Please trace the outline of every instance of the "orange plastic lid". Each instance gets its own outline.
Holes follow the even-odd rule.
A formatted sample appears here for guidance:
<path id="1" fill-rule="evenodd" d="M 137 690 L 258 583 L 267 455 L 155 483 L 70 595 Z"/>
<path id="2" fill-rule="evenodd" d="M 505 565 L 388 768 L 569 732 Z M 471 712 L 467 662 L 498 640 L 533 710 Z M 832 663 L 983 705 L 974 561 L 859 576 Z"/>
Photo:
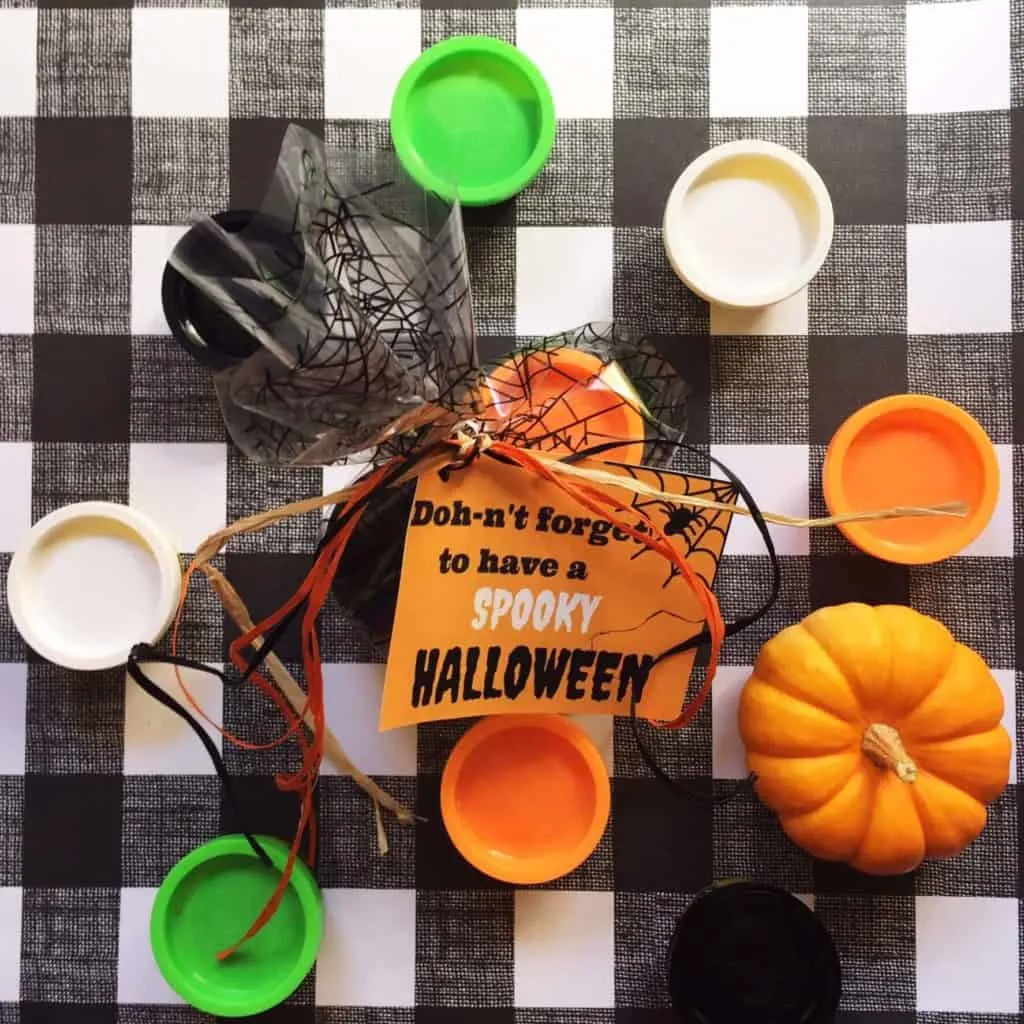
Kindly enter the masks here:
<path id="1" fill-rule="evenodd" d="M 932 396 L 907 394 L 886 397 L 859 409 L 842 424 L 830 442 L 823 469 L 824 498 L 831 515 L 901 506 L 928 506 L 961 500 L 971 508 L 967 517 L 919 517 L 847 523 L 838 527 L 851 543 L 867 553 L 889 561 L 906 564 L 927 564 L 952 556 L 978 537 L 992 516 L 998 496 L 999 472 L 995 449 L 980 424 L 960 407 Z"/>
<path id="2" fill-rule="evenodd" d="M 508 359 L 492 371 L 484 382 L 485 420 L 508 423 L 513 435 L 517 434 L 531 447 L 562 454 L 613 441 L 630 441 L 636 444 L 609 452 L 607 457 L 613 461 L 638 462 L 642 460 L 645 435 L 644 418 L 637 406 L 639 399 L 631 393 L 632 387 L 616 363 L 606 363 L 591 353 L 567 347 L 530 352 Z"/>
<path id="3" fill-rule="evenodd" d="M 597 847 L 610 816 L 610 782 L 599 752 L 583 731 L 566 719 L 555 715 L 505 715 L 478 721 L 456 744 L 445 766 L 441 787 L 441 815 L 454 845 L 466 860 L 487 875 L 514 884 L 538 884 L 566 875 L 584 861 Z"/>

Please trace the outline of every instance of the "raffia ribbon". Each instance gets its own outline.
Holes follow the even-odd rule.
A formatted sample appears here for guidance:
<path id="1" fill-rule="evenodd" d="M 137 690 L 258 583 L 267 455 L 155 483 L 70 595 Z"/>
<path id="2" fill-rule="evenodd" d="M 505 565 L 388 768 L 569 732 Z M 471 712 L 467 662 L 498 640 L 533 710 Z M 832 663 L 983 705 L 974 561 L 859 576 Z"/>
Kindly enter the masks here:
<path id="1" fill-rule="evenodd" d="M 354 484 L 323 496 L 308 498 L 243 518 L 212 534 L 196 549 L 191 568 L 204 574 L 225 610 L 243 634 L 254 628 L 252 618 L 235 587 L 211 562 L 235 536 L 263 531 L 278 522 L 346 502 L 358 485 Z M 665 492 L 640 480 L 614 474 L 593 465 L 579 465 L 562 461 L 556 456 L 533 450 L 529 453 L 557 475 L 585 484 L 622 489 L 646 497 L 684 506 L 724 511 L 739 515 L 751 515 L 749 509 L 696 495 L 681 495 Z M 386 854 L 388 845 L 382 819 L 382 810 L 392 812 L 400 823 L 409 824 L 417 820 L 414 813 L 394 798 L 354 764 L 330 728 L 325 729 L 324 752 L 340 773 L 347 775 L 374 801 L 378 849 Z M 761 512 L 766 522 L 784 526 L 815 529 L 851 522 L 913 517 L 965 517 L 970 509 L 964 502 L 950 502 L 930 506 L 912 507 L 902 506 L 817 518 L 801 518 L 778 513 Z M 463 423 L 448 438 L 451 447 L 424 457 L 390 486 L 399 487 L 423 474 L 452 465 L 462 465 L 491 447 L 492 438 L 476 423 Z M 264 661 L 272 680 L 297 714 L 303 714 L 305 694 L 289 670 L 272 651 Z M 308 711 L 303 717 L 308 727 L 313 728 Z"/>

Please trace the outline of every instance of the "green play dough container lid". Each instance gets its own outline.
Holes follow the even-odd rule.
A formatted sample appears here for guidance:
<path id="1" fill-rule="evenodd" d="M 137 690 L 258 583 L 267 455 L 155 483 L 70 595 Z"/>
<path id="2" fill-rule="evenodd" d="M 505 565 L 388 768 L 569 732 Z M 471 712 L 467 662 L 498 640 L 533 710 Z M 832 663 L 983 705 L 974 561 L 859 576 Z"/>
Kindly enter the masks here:
<path id="1" fill-rule="evenodd" d="M 396 90 L 391 109 L 391 132 L 397 155 L 410 176 L 424 188 L 467 205 L 483 206 L 501 202 L 517 194 L 540 172 L 552 150 L 555 133 L 555 113 L 550 90 L 536 66 L 518 49 L 500 40 L 486 36 L 453 37 L 426 50 L 405 72 Z"/>
<path id="2" fill-rule="evenodd" d="M 217 960 L 217 953 L 231 946 L 247 931 L 276 887 L 280 874 L 266 866 L 254 853 L 243 835 L 222 836 L 192 851 L 176 864 L 157 891 L 151 917 L 150 935 L 155 961 L 169 986 L 196 1009 L 223 1017 L 240 1017 L 259 1013 L 278 1005 L 297 989 L 316 961 L 323 930 L 323 907 L 318 885 L 305 863 L 296 862 L 290 884 L 277 912 L 262 930 L 225 961 Z M 278 870 L 285 865 L 289 847 L 275 838 L 257 837 Z"/>

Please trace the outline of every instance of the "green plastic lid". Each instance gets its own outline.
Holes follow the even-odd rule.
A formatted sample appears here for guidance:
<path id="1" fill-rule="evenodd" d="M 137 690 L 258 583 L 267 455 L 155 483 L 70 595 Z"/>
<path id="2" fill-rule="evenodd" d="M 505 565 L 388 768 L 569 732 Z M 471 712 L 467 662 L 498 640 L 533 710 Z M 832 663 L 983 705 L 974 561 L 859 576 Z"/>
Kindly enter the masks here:
<path id="1" fill-rule="evenodd" d="M 555 133 L 555 112 L 550 90 L 536 66 L 518 49 L 500 40 L 486 36 L 453 37 L 426 50 L 402 75 L 391 107 L 391 132 L 397 155 L 410 176 L 424 188 L 467 205 L 492 205 L 516 195 L 540 172 L 552 150 Z"/>
<path id="2" fill-rule="evenodd" d="M 173 990 L 196 1009 L 224 1017 L 239 1017 L 259 1013 L 278 1005 L 297 989 L 315 962 L 323 932 L 323 906 L 317 882 L 304 863 L 297 861 L 280 907 L 263 929 L 224 961 L 217 960 L 217 953 L 231 946 L 248 930 L 280 881 L 279 871 L 270 869 L 254 853 L 243 835 L 222 836 L 192 851 L 176 864 L 157 891 L 151 917 L 150 932 L 152 948 L 159 970 Z M 277 869 L 285 867 L 289 847 L 275 838 L 258 837 Z"/>

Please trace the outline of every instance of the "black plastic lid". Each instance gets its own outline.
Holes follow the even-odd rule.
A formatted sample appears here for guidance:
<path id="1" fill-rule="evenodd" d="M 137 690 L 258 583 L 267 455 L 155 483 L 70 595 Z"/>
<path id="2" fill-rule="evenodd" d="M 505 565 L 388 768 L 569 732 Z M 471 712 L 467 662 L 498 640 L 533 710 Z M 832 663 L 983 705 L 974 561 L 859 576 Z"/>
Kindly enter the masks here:
<path id="1" fill-rule="evenodd" d="M 213 370 L 225 369 L 260 350 L 259 342 L 229 315 L 167 262 L 162 279 L 162 302 L 165 316 L 174 338 L 196 359 Z M 211 218 L 226 231 L 233 234 L 244 232 L 249 245 L 258 245 L 263 253 L 269 253 L 274 265 L 288 271 L 301 270 L 302 256 L 286 228 L 261 214 L 249 210 L 219 212 Z M 212 275 L 228 278 L 249 276 L 247 270 L 209 228 L 200 223 L 183 236 L 175 248 L 175 253 L 186 254 L 190 264 Z M 266 314 L 267 320 L 278 314 L 275 310 Z M 246 300 L 246 308 L 253 306 L 251 300 Z"/>
<path id="2" fill-rule="evenodd" d="M 841 981 L 838 956 L 828 932 L 805 903 L 781 889 L 744 881 L 715 885 L 697 896 L 679 919 L 669 952 L 669 991 L 679 1018 L 687 1024 L 826 1024 L 834 1020 L 839 1001 Z"/>

